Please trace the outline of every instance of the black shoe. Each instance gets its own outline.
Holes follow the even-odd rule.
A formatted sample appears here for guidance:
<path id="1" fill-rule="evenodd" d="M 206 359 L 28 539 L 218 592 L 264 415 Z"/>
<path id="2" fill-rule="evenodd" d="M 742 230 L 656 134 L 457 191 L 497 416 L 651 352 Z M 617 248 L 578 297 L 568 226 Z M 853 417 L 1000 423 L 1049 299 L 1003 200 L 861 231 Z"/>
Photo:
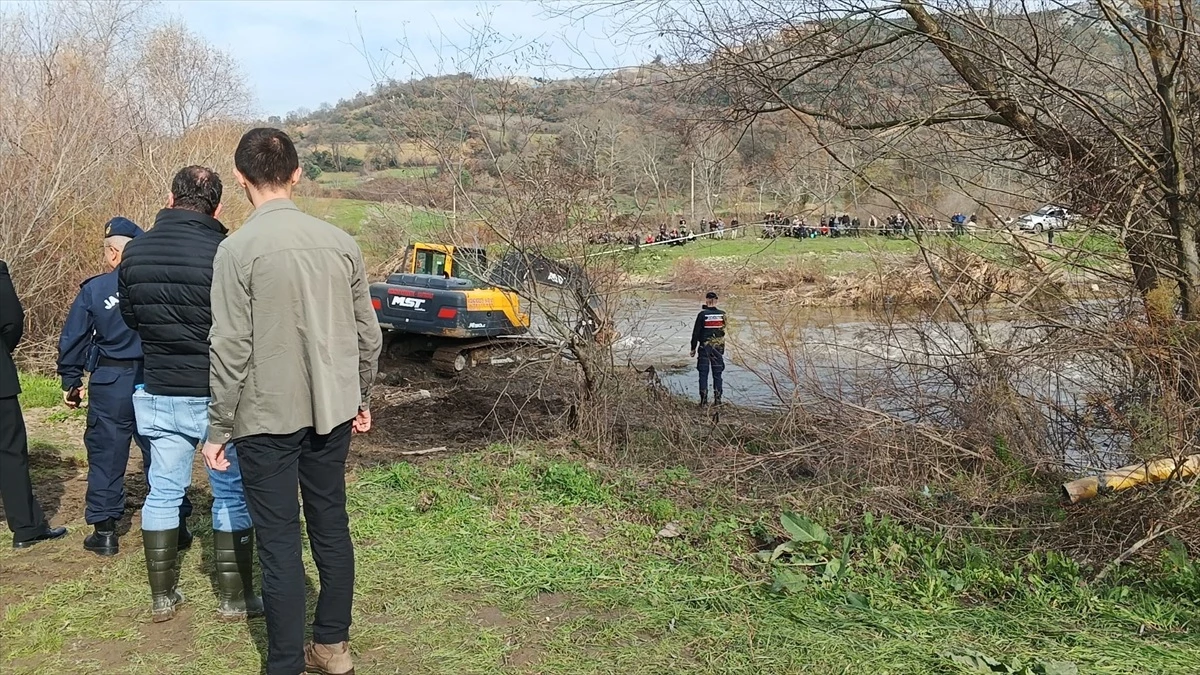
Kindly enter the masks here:
<path id="1" fill-rule="evenodd" d="M 47 527 L 42 533 L 32 538 L 18 541 L 14 535 L 13 543 L 12 545 L 14 549 L 23 549 L 28 548 L 40 542 L 58 539 L 66 535 L 67 531 L 65 527 L 61 527 L 53 528 Z"/>
<path id="2" fill-rule="evenodd" d="M 722 392 L 715 392 L 714 397 L 714 406 L 720 406 L 722 403 Z"/>
<path id="3" fill-rule="evenodd" d="M 116 531 L 117 520 L 109 519 L 94 524 L 94 532 L 85 539 L 83 545 L 84 549 L 101 556 L 113 556 L 119 552 L 119 539 Z"/>
<path id="4" fill-rule="evenodd" d="M 708 405 L 708 392 L 703 390 L 700 394 L 700 407 L 704 407 L 704 406 Z"/>
<path id="5" fill-rule="evenodd" d="M 177 550 L 185 550 L 189 548 L 193 542 L 194 536 L 187 527 L 185 520 L 181 518 L 178 530 L 178 539 Z"/>

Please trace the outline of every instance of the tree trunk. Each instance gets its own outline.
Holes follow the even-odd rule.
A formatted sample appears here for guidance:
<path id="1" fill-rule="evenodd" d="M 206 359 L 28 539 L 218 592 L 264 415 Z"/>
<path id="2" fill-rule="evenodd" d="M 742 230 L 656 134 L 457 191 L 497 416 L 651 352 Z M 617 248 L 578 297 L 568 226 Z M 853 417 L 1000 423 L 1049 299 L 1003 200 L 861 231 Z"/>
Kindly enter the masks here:
<path id="1" fill-rule="evenodd" d="M 1139 295 L 1144 299 L 1159 283 L 1159 274 L 1153 258 L 1153 254 L 1148 245 L 1146 233 L 1127 233 L 1122 240 L 1122 245 L 1127 252 L 1134 280 L 1135 287 Z"/>

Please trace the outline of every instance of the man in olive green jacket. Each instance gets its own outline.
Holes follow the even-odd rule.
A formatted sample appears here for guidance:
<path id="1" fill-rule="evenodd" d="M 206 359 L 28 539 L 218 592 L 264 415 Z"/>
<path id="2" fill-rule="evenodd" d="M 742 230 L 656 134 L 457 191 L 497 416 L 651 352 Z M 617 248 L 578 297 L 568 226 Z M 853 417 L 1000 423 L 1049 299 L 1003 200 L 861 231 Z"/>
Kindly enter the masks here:
<path id="1" fill-rule="evenodd" d="M 262 128 L 245 133 L 235 153 L 235 177 L 256 209 L 243 226 L 221 243 L 214 261 L 210 347 L 210 384 L 209 433 L 203 452 L 209 466 L 220 471 L 230 466 L 223 454 L 224 443 L 236 442 L 247 502 L 257 532 L 268 633 L 267 675 L 296 675 L 307 672 L 341 675 L 353 671 L 348 644 L 354 581 L 354 557 L 347 518 L 344 471 L 352 430 L 361 433 L 370 430 L 369 392 L 383 341 L 370 298 L 362 253 L 353 238 L 334 226 L 302 213 L 289 198 L 301 172 L 295 147 L 284 131 Z M 313 624 L 313 644 L 304 647 L 306 606 L 296 483 L 300 484 L 307 530 L 320 578 L 320 595 Z"/>

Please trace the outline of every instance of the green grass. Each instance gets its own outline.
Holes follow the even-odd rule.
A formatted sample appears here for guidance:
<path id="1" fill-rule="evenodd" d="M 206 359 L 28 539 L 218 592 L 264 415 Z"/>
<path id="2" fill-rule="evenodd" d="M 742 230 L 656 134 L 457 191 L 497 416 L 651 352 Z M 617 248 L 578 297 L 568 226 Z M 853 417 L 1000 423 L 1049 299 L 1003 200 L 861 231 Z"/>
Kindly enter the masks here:
<path id="1" fill-rule="evenodd" d="M 437 167 L 419 167 L 400 167 L 365 173 L 360 173 L 355 171 L 335 172 L 324 172 L 316 178 L 315 182 L 326 187 L 338 189 L 357 187 L 373 179 L 379 178 L 418 179 L 432 176 L 437 172 Z"/>
<path id="2" fill-rule="evenodd" d="M 1200 643 L 1189 634 L 1200 617 L 1196 602 L 1200 573 L 1186 560 L 1116 577 L 1100 589 L 1085 589 L 1075 564 L 1056 554 L 1017 555 L 987 541 L 950 540 L 871 516 L 829 533 L 833 548 L 847 551 L 848 567 L 833 581 L 814 573 L 797 554 L 771 565 L 756 558 L 749 535 L 777 532 L 778 513 L 758 512 L 680 472 L 642 476 L 506 447 L 414 466 L 401 464 L 366 472 L 348 490 L 357 561 L 356 603 L 352 641 L 359 673 L 765 673 L 957 673 L 946 652 L 978 651 L 1005 662 L 1071 661 L 1084 673 L 1200 673 Z M 181 583 L 190 607 L 176 623 L 149 625 L 142 556 L 136 550 L 27 592 L 12 588 L 11 575 L 0 582 L 0 594 L 13 599 L 0 618 L 0 650 L 6 673 L 258 673 L 263 623 L 221 624 L 214 617 L 203 544 L 184 557 Z M 78 540 L 34 550 L 52 565 L 75 557 Z M 681 537 L 657 537 L 662 516 L 678 521 Z M 0 550 L 0 565 L 39 560 Z M 784 579 L 787 590 L 771 592 L 772 582 Z"/>
<path id="3" fill-rule="evenodd" d="M 297 197 L 297 205 L 308 214 L 324 219 L 356 237 L 366 233 L 373 228 L 390 227 L 400 227 L 415 236 L 422 236 L 435 231 L 445 223 L 445 217 L 438 213 L 422 209 L 416 209 L 400 204 L 349 199 L 314 197 Z"/>
<path id="4" fill-rule="evenodd" d="M 18 376 L 22 392 L 19 397 L 20 406 L 24 409 L 57 407 L 62 405 L 62 393 L 61 382 L 58 378 L 54 378 L 22 372 Z"/>
<path id="5" fill-rule="evenodd" d="M 833 271 L 851 267 L 866 260 L 872 253 L 913 253 L 918 249 L 912 241 L 879 237 L 798 239 L 784 238 L 765 240 L 746 237 L 738 239 L 703 239 L 694 241 L 684 246 L 658 246 L 647 248 L 636 254 L 628 254 L 627 267 L 631 272 L 654 276 L 667 273 L 677 260 L 684 258 L 702 259 L 711 258 L 735 258 L 758 263 L 767 266 L 784 264 L 801 256 L 811 257 L 823 263 Z"/>
<path id="6" fill-rule="evenodd" d="M 421 179 L 434 176 L 437 173 L 438 167 L 415 166 L 417 167 L 399 167 L 378 171 L 370 175 L 373 177 L 381 177 L 405 179 Z"/>
<path id="7" fill-rule="evenodd" d="M 1053 246 L 1048 245 L 1045 236 L 1036 236 L 1030 233 L 1014 233 L 1018 247 L 998 233 L 985 232 L 978 236 L 930 240 L 930 244 L 935 251 L 943 251 L 942 246 L 961 247 L 997 265 L 1015 268 L 1021 268 L 1029 265 L 1028 255 L 1032 254 L 1048 269 L 1060 268 L 1072 272 L 1082 272 L 1111 269 L 1120 265 L 1125 259 L 1125 255 L 1118 241 L 1110 235 L 1096 231 L 1057 232 Z"/>
<path id="8" fill-rule="evenodd" d="M 341 172 L 324 172 L 316 178 L 316 182 L 321 185 L 328 187 L 341 188 L 357 186 L 367 179 L 366 175 L 356 172 L 349 171 Z"/>
<path id="9" fill-rule="evenodd" d="M 916 242 L 906 239 L 894 239 L 876 236 L 865 236 L 856 238 L 821 238 L 805 240 L 786 238 L 762 240 L 751 237 L 718 240 L 710 239 L 697 240 L 681 247 L 657 246 L 634 253 L 623 254 L 626 269 L 630 272 L 655 278 L 667 277 L 678 260 L 726 258 L 739 261 L 760 269 L 778 268 L 799 261 L 809 264 L 815 263 L 827 273 L 846 274 L 874 268 L 876 255 L 913 255 L 919 250 Z M 1063 266 L 1070 270 L 1089 270 L 1109 268 L 1124 258 L 1119 245 L 1111 236 L 1100 233 L 1071 232 L 1060 235 L 1051 249 L 1042 240 L 1030 240 L 1027 245 L 1031 251 L 1045 262 Z M 1025 254 L 993 233 L 975 237 L 930 237 L 925 242 L 938 256 L 959 247 L 1002 266 L 1023 266 L 1029 264 Z"/>

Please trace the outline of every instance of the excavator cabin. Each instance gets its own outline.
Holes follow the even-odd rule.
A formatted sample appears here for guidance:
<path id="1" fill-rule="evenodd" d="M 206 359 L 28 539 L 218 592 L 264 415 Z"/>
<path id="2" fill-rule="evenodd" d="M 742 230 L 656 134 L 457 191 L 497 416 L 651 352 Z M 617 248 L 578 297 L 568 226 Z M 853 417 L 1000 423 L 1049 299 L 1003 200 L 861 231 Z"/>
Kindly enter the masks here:
<path id="1" fill-rule="evenodd" d="M 414 243 L 406 248 L 404 259 L 405 268 L 397 271 L 413 274 L 421 274 L 451 278 L 465 278 L 479 280 L 488 268 L 486 249 L 442 244 Z"/>

